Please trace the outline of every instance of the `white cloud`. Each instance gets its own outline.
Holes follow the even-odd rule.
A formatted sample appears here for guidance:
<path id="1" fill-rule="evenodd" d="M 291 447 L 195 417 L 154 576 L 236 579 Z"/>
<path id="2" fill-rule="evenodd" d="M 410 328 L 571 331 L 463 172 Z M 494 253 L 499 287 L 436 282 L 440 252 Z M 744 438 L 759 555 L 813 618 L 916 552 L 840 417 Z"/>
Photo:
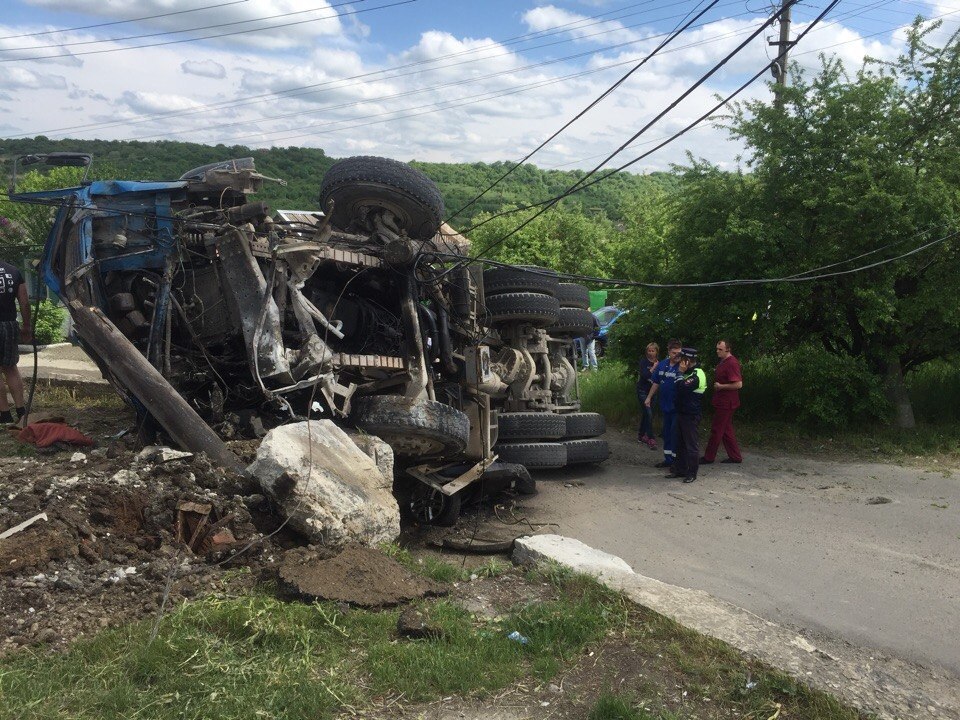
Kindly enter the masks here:
<path id="1" fill-rule="evenodd" d="M 67 86 L 64 76 L 40 73 L 24 68 L 12 65 L 0 65 L 0 88 L 11 89 L 34 90 L 38 89 L 43 90 L 51 89 L 58 90 L 65 90 Z"/>
<path id="2" fill-rule="evenodd" d="M 223 65 L 212 60 L 204 60 L 202 61 L 184 61 L 180 66 L 181 70 L 186 74 L 217 79 L 222 79 L 226 77 L 226 70 Z"/>

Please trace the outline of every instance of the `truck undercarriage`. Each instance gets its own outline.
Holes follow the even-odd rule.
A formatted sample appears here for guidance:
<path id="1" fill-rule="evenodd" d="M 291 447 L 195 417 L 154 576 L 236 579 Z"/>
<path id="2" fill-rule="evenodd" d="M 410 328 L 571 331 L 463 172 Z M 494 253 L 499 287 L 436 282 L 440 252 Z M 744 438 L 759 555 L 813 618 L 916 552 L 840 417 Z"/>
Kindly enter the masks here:
<path id="1" fill-rule="evenodd" d="M 486 269 L 470 259 L 468 242 L 444 223 L 441 193 L 428 177 L 408 165 L 383 158 L 357 157 L 337 162 L 323 178 L 319 196 L 322 212 L 278 211 L 250 198 L 267 180 L 248 158 L 199 167 L 173 182 L 98 181 L 60 190 L 14 196 L 26 202 L 48 202 L 59 207 L 42 259 L 43 278 L 69 308 L 79 340 L 112 384 L 138 410 L 138 426 L 144 436 L 161 429 L 186 448 L 203 451 L 224 463 L 236 462 L 220 438 L 312 415 L 328 417 L 384 439 L 398 459 L 397 493 L 402 505 L 421 521 L 446 523 L 456 518 L 461 492 L 481 477 L 516 477 L 518 490 L 533 487 L 525 471 L 607 459 L 603 416 L 580 412 L 571 339 L 588 334 L 592 325 L 586 288 L 561 282 L 547 269 L 509 266 Z M 89 165 L 89 155 L 21 157 L 20 163 Z"/>

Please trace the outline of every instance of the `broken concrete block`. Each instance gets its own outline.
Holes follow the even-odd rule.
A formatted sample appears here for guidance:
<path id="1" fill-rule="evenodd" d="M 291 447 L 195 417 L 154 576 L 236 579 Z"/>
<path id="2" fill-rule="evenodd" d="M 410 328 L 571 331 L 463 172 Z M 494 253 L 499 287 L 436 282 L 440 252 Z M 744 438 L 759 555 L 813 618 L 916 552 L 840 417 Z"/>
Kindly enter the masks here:
<path id="1" fill-rule="evenodd" d="M 349 436 L 361 451 L 372 458 L 385 477 L 393 479 L 394 461 L 394 453 L 392 447 L 377 436 L 353 431 L 347 431 Z"/>
<path id="2" fill-rule="evenodd" d="M 597 577 L 620 574 L 634 574 L 632 568 L 621 558 L 593 548 L 575 539 L 557 535 L 547 534 L 518 538 L 514 544 L 513 560 L 518 565 L 533 565 L 546 561 L 553 561 L 579 572 Z"/>
<path id="3" fill-rule="evenodd" d="M 292 528 L 320 546 L 338 548 L 350 542 L 371 546 L 392 541 L 399 535 L 399 507 L 392 493 L 392 477 L 384 474 L 373 459 L 362 451 L 344 431 L 328 419 L 279 426 L 269 432 L 258 449 L 256 460 L 247 468 L 247 473 L 258 480 L 266 494 L 273 498 Z"/>

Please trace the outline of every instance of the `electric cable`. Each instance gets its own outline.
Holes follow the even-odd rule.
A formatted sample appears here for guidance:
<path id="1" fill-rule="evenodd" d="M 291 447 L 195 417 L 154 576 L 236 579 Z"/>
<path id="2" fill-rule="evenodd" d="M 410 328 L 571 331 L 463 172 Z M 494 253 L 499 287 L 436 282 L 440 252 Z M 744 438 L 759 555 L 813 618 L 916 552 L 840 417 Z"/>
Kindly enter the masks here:
<path id="1" fill-rule="evenodd" d="M 654 0 L 647 0 L 647 2 L 634 4 L 621 9 L 588 17 L 560 25 L 548 31 L 538 31 L 494 42 L 457 52 L 355 75 L 248 97 L 240 101 L 230 100 L 206 104 L 187 110 L 173 111 L 152 116 L 142 116 L 122 121 L 113 121 L 106 123 L 93 123 L 38 131 L 39 134 L 48 135 L 83 129 L 96 129 L 147 122 L 159 119 L 166 119 L 204 112 L 211 110 L 219 110 L 261 103 L 271 99 L 280 99 L 313 93 L 315 89 L 330 86 L 337 83 L 363 79 L 386 74 L 398 70 L 426 65 L 448 59 L 476 53 L 487 49 L 518 44 L 531 40 L 567 32 L 571 26 L 584 21 L 604 17 L 612 13 L 649 3 Z M 457 63 L 425 69 L 425 72 L 453 67 L 462 63 Z M 398 75 L 389 75 L 381 79 L 391 79 L 415 73 L 405 73 Z M 538 49 L 559 43 L 550 43 L 526 49 Z M 584 27 L 611 21 L 607 19 L 588 24 Z M 489 56 L 469 62 L 491 59 L 498 56 Z M 12 137 L 27 137 L 29 134 L 20 134 Z M 341 89 L 350 85 L 342 85 L 334 89 Z M 723 4 L 736 5 L 737 1 Z M 632 13 L 621 17 L 628 17 L 636 13 Z M 658 21 L 671 18 L 659 18 Z"/>
<path id="2" fill-rule="evenodd" d="M 214 34 L 193 38 L 188 38 L 124 47 L 85 51 L 73 53 L 0 59 L 0 63 L 55 59 L 62 57 L 71 57 L 120 52 L 194 42 L 211 39 L 273 30 L 351 15 L 355 15 L 414 3 L 419 0 L 398 0 L 394 2 L 370 8 L 350 10 L 335 14 L 306 20 L 301 20 L 255 28 Z"/>
<path id="3" fill-rule="evenodd" d="M 32 50 L 66 48 L 86 45 L 142 39 L 195 32 L 222 27 L 226 27 L 300 15 L 339 7 L 350 4 L 352 2 L 341 2 L 308 9 L 254 18 L 182 29 L 156 32 L 144 34 L 94 40 L 68 42 L 46 45 L 0 48 L 0 52 L 15 52 Z M 324 19 L 340 16 L 335 15 L 317 19 Z M 367 2 L 367 0 L 353 0 L 353 2 Z"/>
<path id="4" fill-rule="evenodd" d="M 736 47 L 691 86 L 677 97 L 666 107 L 605 159 L 561 194 L 545 202 L 542 208 L 515 228 L 489 246 L 476 257 L 479 257 L 501 244 L 566 197 L 580 190 L 586 181 L 600 170 L 607 162 L 625 149 L 631 143 L 672 110 L 735 56 L 769 26 L 779 18 L 780 14 L 795 4 L 799 0 L 786 3 Z M 833 0 L 810 27 L 815 26 L 819 20 L 838 4 L 839 0 Z"/>
<path id="5" fill-rule="evenodd" d="M 528 160 L 612 93 L 625 82 L 661 50 L 710 10 L 717 5 L 718 0 L 713 0 L 709 5 L 692 18 L 679 26 L 639 62 L 580 111 L 539 145 L 514 164 L 477 195 L 447 218 L 447 223 L 473 205 Z"/>
<path id="6" fill-rule="evenodd" d="M 855 274 L 904 259 L 960 236 L 960 230 L 956 230 L 896 256 L 853 268 L 831 272 L 812 275 L 804 273 L 773 278 L 743 278 L 693 283 L 653 283 L 616 278 L 607 278 L 585 275 L 551 271 L 547 272 L 525 267 L 521 269 L 528 274 L 601 285 L 613 285 L 651 289 L 704 289 L 739 286 L 778 284 L 782 283 L 795 284 Z M 475 261 L 494 267 L 517 269 L 519 266 L 504 263 L 485 258 L 474 258 Z M 851 258 L 823 267 L 829 267 L 849 262 Z M 458 257 L 451 254 L 451 258 Z"/>

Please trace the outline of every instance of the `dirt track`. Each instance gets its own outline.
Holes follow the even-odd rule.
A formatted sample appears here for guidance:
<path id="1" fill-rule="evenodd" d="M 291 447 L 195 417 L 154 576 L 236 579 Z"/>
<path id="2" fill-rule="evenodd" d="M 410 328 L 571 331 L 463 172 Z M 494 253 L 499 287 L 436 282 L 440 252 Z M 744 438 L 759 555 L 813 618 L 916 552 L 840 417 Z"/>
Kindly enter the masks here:
<path id="1" fill-rule="evenodd" d="M 686 486 L 652 467 L 661 456 L 637 445 L 630 435 L 610 432 L 613 457 L 601 467 L 562 471 L 538 476 L 539 495 L 523 504 L 530 521 L 558 523 L 551 529 L 623 557 L 637 572 L 677 585 L 704 590 L 766 618 L 814 634 L 821 643 L 833 641 L 867 647 L 960 676 L 960 648 L 955 639 L 960 622 L 960 474 L 880 464 L 824 462 L 798 457 L 771 457 L 748 452 L 744 465 L 715 464 L 702 469 L 699 482 Z"/>

